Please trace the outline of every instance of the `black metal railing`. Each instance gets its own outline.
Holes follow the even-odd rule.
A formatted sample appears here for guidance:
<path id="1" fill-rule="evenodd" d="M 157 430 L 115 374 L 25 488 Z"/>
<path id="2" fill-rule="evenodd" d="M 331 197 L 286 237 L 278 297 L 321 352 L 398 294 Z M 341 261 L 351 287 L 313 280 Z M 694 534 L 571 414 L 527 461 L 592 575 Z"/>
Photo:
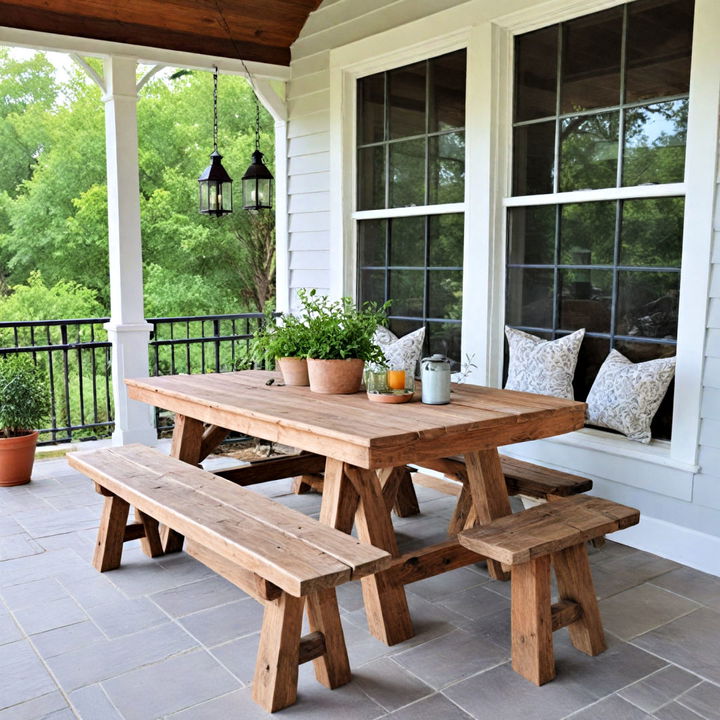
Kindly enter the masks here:
<path id="1" fill-rule="evenodd" d="M 114 420 L 112 396 L 110 344 L 104 325 L 108 318 L 88 319 L 0 322 L 0 356 L 27 353 L 46 368 L 50 387 L 50 413 L 45 427 L 41 429 L 40 442 L 45 444 L 108 437 L 113 430 Z M 214 315 L 147 319 L 153 326 L 150 342 L 149 374 L 158 375 L 182 373 L 222 372 L 249 366 L 249 340 L 265 317 L 257 312 L 229 315 Z M 158 430 L 172 428 L 172 418 L 158 412 L 156 416 Z"/>

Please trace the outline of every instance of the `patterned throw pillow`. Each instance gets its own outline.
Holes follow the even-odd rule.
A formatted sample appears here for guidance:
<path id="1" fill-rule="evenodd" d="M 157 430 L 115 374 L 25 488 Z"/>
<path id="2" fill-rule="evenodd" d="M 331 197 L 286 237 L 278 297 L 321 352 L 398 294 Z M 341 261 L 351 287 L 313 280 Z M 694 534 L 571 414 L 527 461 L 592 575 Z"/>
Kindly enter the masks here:
<path id="1" fill-rule="evenodd" d="M 634 363 L 617 351 L 612 350 L 601 367 L 591 389 L 587 399 L 587 423 L 616 430 L 626 435 L 629 439 L 648 444 L 651 439 L 651 423 L 664 397 L 674 375 L 676 361 L 675 357 L 658 359 L 639 363 Z"/>
<path id="2" fill-rule="evenodd" d="M 417 366 L 421 358 L 425 332 L 425 328 L 421 328 L 400 338 L 385 327 L 378 326 L 373 339 L 376 344 L 382 349 L 388 363 L 392 367 L 404 370 L 415 375 Z"/>
<path id="3" fill-rule="evenodd" d="M 574 399 L 572 384 L 579 350 L 586 330 L 582 329 L 552 342 L 506 326 L 505 330 L 509 345 L 509 359 L 508 376 L 505 389 L 550 395 L 562 398 Z"/>

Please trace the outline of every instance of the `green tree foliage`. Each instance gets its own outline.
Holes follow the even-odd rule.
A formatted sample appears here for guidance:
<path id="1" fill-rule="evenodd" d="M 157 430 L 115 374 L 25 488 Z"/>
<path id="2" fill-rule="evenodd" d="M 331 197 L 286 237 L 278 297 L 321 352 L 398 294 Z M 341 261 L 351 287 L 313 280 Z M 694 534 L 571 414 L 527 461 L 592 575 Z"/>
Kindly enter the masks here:
<path id="1" fill-rule="evenodd" d="M 0 316 L 33 317 L 33 307 L 22 310 L 31 290 L 18 293 L 21 288 L 52 293 L 50 315 L 63 318 L 65 311 L 83 312 L 93 305 L 100 316 L 109 313 L 107 202 L 103 105 L 99 90 L 77 69 L 66 82 L 58 83 L 52 66 L 41 53 L 26 61 L 13 60 L 4 50 L 0 57 L 0 202 Z M 138 105 L 139 158 L 146 312 L 149 317 L 262 310 L 273 294 L 272 282 L 262 281 L 262 272 L 271 277 L 274 271 L 274 230 L 271 217 L 252 217 L 240 208 L 240 179 L 254 149 L 254 103 L 251 89 L 243 78 L 221 75 L 219 85 L 219 150 L 224 153 L 224 164 L 235 180 L 236 213 L 222 219 L 201 216 L 197 211 L 197 180 L 212 150 L 212 74 L 188 72 L 155 78 L 143 88 Z M 261 109 L 261 146 L 272 166 L 273 141 L 270 117 Z"/>

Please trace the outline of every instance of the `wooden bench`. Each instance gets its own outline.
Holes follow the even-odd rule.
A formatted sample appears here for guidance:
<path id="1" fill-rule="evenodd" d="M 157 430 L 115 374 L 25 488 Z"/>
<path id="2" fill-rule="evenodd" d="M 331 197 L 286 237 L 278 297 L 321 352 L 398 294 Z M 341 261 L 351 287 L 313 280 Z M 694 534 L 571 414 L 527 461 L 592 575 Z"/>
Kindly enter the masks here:
<path id="1" fill-rule="evenodd" d="M 639 511 L 601 498 L 576 495 L 501 518 L 491 523 L 461 532 L 458 537 L 462 545 L 480 554 L 512 567 L 511 584 L 512 668 L 538 686 L 555 678 L 552 632 L 568 625 L 571 641 L 575 647 L 589 655 L 597 655 L 605 649 L 604 635 L 591 575 L 585 541 L 639 523 Z M 559 602 L 551 604 L 550 566 L 553 561 L 559 593 Z"/>
<path id="2" fill-rule="evenodd" d="M 592 489 L 593 483 L 590 479 L 500 455 L 501 463 L 507 489 L 509 495 L 522 495 L 541 500 L 555 501 L 561 498 L 587 492 Z M 449 494 L 458 495 L 458 501 L 449 526 L 449 534 L 454 535 L 473 524 L 472 503 L 467 483 L 467 473 L 463 457 L 454 457 L 421 463 L 423 467 L 442 473 L 446 479 L 433 477 L 419 473 L 414 475 L 413 479 L 415 483 Z"/>
<path id="3" fill-rule="evenodd" d="M 67 454 L 70 465 L 89 476 L 105 499 L 93 563 L 102 572 L 119 567 L 124 542 L 140 538 L 145 552 L 152 558 L 164 553 L 159 534 L 159 522 L 187 538 L 187 552 L 265 605 L 253 687 L 253 699 L 270 713 L 296 702 L 298 665 L 313 660 L 318 681 L 332 689 L 350 681 L 350 671 L 334 586 L 371 574 L 386 567 L 392 561 L 389 554 L 249 490 L 233 485 L 224 479 L 140 444 Z M 302 617 L 306 601 L 310 634 L 301 638 Z M 135 507 L 135 522 L 128 524 L 129 506 Z"/>

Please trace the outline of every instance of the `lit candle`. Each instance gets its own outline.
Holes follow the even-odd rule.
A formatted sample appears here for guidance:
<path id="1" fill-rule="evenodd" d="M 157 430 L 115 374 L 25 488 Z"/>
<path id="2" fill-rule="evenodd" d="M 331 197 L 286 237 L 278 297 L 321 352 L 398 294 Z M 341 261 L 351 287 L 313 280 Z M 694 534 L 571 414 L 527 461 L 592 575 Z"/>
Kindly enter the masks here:
<path id="1" fill-rule="evenodd" d="M 405 370 L 387 370 L 387 384 L 390 389 L 395 390 L 405 390 Z"/>

